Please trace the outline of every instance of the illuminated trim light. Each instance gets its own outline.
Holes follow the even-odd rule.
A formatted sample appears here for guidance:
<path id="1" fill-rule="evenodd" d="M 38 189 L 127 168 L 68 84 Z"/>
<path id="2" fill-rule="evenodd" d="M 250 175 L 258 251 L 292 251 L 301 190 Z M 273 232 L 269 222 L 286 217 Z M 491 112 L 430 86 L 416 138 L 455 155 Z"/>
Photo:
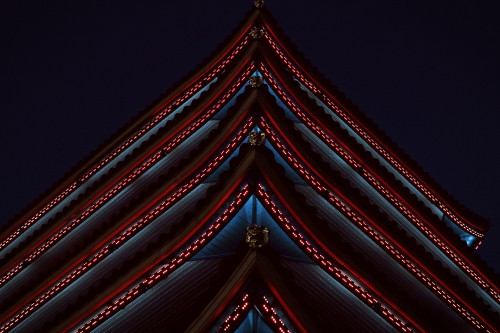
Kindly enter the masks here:
<path id="1" fill-rule="evenodd" d="M 394 245 L 381 235 L 354 210 L 345 202 L 328 189 L 319 181 L 294 157 L 290 153 L 273 132 L 262 116 L 259 125 L 266 133 L 275 148 L 297 173 L 305 180 L 322 196 L 328 201 L 341 213 L 357 226 L 362 231 L 411 273 L 421 281 L 436 295 L 442 299 L 467 320 L 480 330 L 486 328 L 481 320 L 480 322 L 475 315 L 470 313 L 463 305 L 452 296 L 441 286 L 432 279 L 425 273 L 409 258 L 399 250 Z"/>
<path id="2" fill-rule="evenodd" d="M 487 293 L 491 296 L 498 302 L 500 302 L 500 294 L 493 289 L 489 283 L 478 274 L 479 271 L 470 266 L 466 261 L 459 256 L 460 252 L 457 252 L 452 249 L 439 237 L 426 226 L 424 222 L 413 213 L 398 199 L 377 179 L 371 174 L 357 161 L 337 143 L 325 133 L 321 129 L 318 125 L 312 122 L 307 116 L 288 96 L 281 88 L 270 72 L 264 64 L 260 63 L 259 68 L 268 83 L 292 112 L 314 133 L 329 147 L 336 153 L 355 170 L 383 196 L 390 202 L 414 225 L 432 242 L 440 249 L 467 274 L 483 288 L 487 288 Z"/>
<path id="3" fill-rule="evenodd" d="M 436 195 L 432 194 L 430 190 L 421 182 L 390 153 L 367 132 L 360 126 L 345 112 L 338 106 L 324 93 L 318 88 L 299 71 L 286 56 L 270 35 L 267 30 L 264 33 L 264 38 L 292 73 L 309 89 L 317 96 L 319 96 L 330 108 L 371 146 L 408 180 L 415 186 L 444 212 L 456 223 L 466 231 L 480 238 L 484 237 L 484 233 L 479 232 L 471 227 L 465 224 L 465 218 L 463 221 L 457 217 L 445 203 L 440 201 Z"/>
<path id="4" fill-rule="evenodd" d="M 169 115 L 179 106 L 194 95 L 205 86 L 206 83 L 209 82 L 222 72 L 225 68 L 244 48 L 249 42 L 248 36 L 244 36 L 242 40 L 232 51 L 228 56 L 218 63 L 214 64 L 215 68 L 204 77 L 192 84 L 190 88 L 186 87 L 187 90 L 182 95 L 166 106 L 164 105 L 152 114 L 158 113 L 155 117 L 120 146 L 107 156 L 91 169 L 72 183 L 33 216 L 14 231 L 4 240 L 0 244 L 0 251 L 5 248 L 46 214 L 70 194 L 78 187 L 103 168 L 124 151 L 148 132 Z"/>
<path id="5" fill-rule="evenodd" d="M 269 301 L 266 296 L 262 296 L 260 300 L 253 301 L 249 294 L 245 294 L 240 302 L 231 313 L 226 318 L 219 328 L 216 331 L 216 333 L 229 332 L 234 332 L 241 324 L 246 316 L 252 308 L 258 309 L 262 317 L 265 321 L 275 332 L 286 333 L 291 333 L 291 331 L 286 325 Z"/>
<path id="6" fill-rule="evenodd" d="M 93 254 L 89 255 L 87 260 L 82 263 L 70 273 L 56 283 L 35 300 L 30 302 L 23 310 L 0 328 L 0 332 L 10 329 L 45 304 L 86 272 L 108 257 L 113 252 L 152 222 L 170 207 L 184 197 L 191 190 L 207 178 L 218 166 L 222 164 L 243 141 L 246 137 L 248 133 L 255 125 L 251 117 L 243 128 L 217 157 L 205 167 L 202 171 L 181 187 L 167 199 L 135 223 L 102 247 Z"/>
<path id="7" fill-rule="evenodd" d="M 403 314 L 391 309 L 379 300 L 374 295 L 348 276 L 331 261 L 334 259 L 329 259 L 309 242 L 292 224 L 277 206 L 265 190 L 263 185 L 259 183 L 256 195 L 274 219 L 282 228 L 285 233 L 316 263 L 326 272 L 343 286 L 354 294 L 356 297 L 369 306 L 377 303 L 380 311 L 377 311 L 385 320 L 397 329 L 403 332 L 410 332 L 414 331 L 401 319 L 405 317 Z"/>
<path id="8" fill-rule="evenodd" d="M 172 140 L 163 144 L 153 156 L 148 159 L 135 169 L 126 177 L 95 201 L 74 219 L 70 221 L 56 233 L 31 252 L 26 254 L 20 259 L 20 263 L 11 268 L 7 272 L 3 271 L 0 280 L 0 287 L 4 285 L 28 265 L 52 247 L 65 236 L 72 231 L 86 220 L 94 213 L 102 207 L 117 195 L 131 183 L 142 175 L 160 161 L 167 154 L 177 147 L 211 118 L 234 94 L 247 80 L 249 76 L 255 69 L 255 65 L 252 63 L 220 100 L 216 103 L 191 125 L 179 135 Z"/>

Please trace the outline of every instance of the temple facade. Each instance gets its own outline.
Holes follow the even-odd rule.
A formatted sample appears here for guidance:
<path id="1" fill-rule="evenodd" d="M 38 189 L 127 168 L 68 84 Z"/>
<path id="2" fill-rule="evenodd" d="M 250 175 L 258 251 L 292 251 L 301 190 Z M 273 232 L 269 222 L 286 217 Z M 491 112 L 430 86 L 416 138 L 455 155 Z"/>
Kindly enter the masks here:
<path id="1" fill-rule="evenodd" d="M 154 105 L 134 118 L 125 129 L 114 135 L 53 188 L 46 197 L 26 209 L 0 232 L 0 332 L 57 332 L 61 331 L 134 332 L 494 332 L 500 329 L 500 296 L 496 274 L 474 253 L 488 229 L 488 221 L 465 208 L 420 167 L 303 57 L 259 0 L 254 7 L 221 46 Z"/>

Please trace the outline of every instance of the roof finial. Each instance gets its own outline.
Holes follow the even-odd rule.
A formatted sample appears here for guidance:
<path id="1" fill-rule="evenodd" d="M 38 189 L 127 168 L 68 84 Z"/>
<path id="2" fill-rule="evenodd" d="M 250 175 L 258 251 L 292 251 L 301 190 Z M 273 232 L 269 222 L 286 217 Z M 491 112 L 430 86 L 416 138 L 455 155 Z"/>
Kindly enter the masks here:
<path id="1" fill-rule="evenodd" d="M 254 26 L 250 31 L 250 35 L 253 39 L 257 39 L 261 38 L 264 35 L 265 31 L 263 27 L 261 27 L 259 28 Z"/>
<path id="2" fill-rule="evenodd" d="M 257 8 L 262 8 L 264 5 L 264 0 L 254 0 L 254 6 Z"/>
<path id="3" fill-rule="evenodd" d="M 255 249 L 261 248 L 269 243 L 269 229 L 261 225 L 254 225 L 247 227 L 247 233 L 245 238 L 245 242 L 247 243 L 250 248 Z"/>

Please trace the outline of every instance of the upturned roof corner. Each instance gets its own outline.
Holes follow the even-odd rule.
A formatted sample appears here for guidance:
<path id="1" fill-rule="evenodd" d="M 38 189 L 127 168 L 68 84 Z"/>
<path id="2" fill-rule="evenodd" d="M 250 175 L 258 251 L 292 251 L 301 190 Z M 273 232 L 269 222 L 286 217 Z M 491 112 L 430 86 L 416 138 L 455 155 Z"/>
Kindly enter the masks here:
<path id="1" fill-rule="evenodd" d="M 206 331 L 258 330 L 260 326 L 272 331 L 388 331 L 413 332 L 472 329 L 491 332 L 500 326 L 498 277 L 473 253 L 489 228 L 485 220 L 468 211 L 434 181 L 314 67 L 283 32 L 262 1 L 256 0 L 244 19 L 214 52 L 70 173 L 3 231 L 0 246 L 0 332 L 41 330 L 46 331 L 139 330 Z"/>

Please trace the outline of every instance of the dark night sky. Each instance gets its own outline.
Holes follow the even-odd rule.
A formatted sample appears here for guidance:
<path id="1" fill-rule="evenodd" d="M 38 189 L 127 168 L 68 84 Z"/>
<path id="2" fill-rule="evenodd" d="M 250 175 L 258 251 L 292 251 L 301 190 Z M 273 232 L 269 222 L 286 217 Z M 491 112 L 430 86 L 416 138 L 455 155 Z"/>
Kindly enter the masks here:
<path id="1" fill-rule="evenodd" d="M 0 13 L 0 114 L 2 151 L 0 223 L 5 223 L 137 113 L 141 111 L 205 58 L 233 29 L 252 5 L 252 1 L 123 1 L 56 2 L 43 6 L 40 1 L 6 2 Z M 492 227 L 480 250 L 481 256 L 499 272 L 500 214 L 500 160 L 499 153 L 500 71 L 500 25 L 498 1 L 395 1 L 287 1 L 267 0 L 266 4 L 285 31 L 313 63 L 440 183 L 469 208 L 491 220 Z"/>

